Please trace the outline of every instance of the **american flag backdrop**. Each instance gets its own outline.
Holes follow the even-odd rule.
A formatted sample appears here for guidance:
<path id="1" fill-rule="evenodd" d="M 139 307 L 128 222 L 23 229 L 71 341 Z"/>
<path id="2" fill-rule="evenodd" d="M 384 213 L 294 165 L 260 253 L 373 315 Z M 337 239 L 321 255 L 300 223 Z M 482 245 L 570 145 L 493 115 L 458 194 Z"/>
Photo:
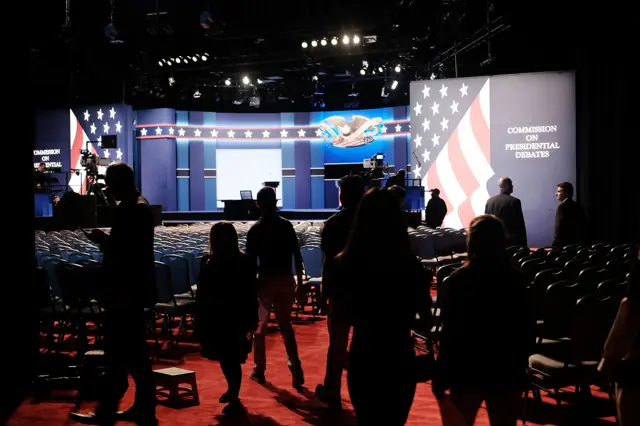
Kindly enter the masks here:
<path id="1" fill-rule="evenodd" d="M 490 80 L 487 76 L 465 79 L 435 80 L 412 82 L 410 90 L 412 170 L 416 177 L 422 178 L 422 183 L 426 190 L 438 188 L 448 210 L 443 226 L 459 229 L 467 227 L 473 218 L 484 213 L 485 205 L 488 198 L 487 182 L 495 173 L 491 166 L 490 139 Z"/>
<path id="2" fill-rule="evenodd" d="M 125 105 L 105 105 L 80 108 L 70 110 L 69 132 L 70 138 L 70 169 L 81 169 L 81 150 L 88 149 L 98 157 L 110 159 L 111 162 L 122 161 L 127 162 L 127 141 L 132 138 L 129 123 L 131 119 L 131 106 Z M 74 191 L 84 193 L 86 181 L 86 174 L 82 172 L 80 174 L 70 173 L 70 186 Z M 104 135 L 117 135 L 117 149 L 103 149 L 101 143 Z M 99 174 L 104 174 L 105 166 L 98 167 Z"/>

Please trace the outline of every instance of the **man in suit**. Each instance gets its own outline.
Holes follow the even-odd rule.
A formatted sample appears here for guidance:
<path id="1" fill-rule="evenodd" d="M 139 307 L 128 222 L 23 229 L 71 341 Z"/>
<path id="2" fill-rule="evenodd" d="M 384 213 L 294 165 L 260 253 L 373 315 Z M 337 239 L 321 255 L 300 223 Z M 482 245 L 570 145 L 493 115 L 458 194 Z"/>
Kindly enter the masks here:
<path id="1" fill-rule="evenodd" d="M 437 187 L 430 190 L 431 194 L 431 199 L 429 200 L 425 209 L 425 222 L 428 227 L 432 228 L 436 228 L 441 226 L 445 217 L 447 213 L 447 207 L 445 202 L 439 197 L 440 191 Z"/>
<path id="2" fill-rule="evenodd" d="M 36 192 L 40 193 L 47 192 L 47 185 L 49 181 L 48 177 L 46 173 L 46 164 L 43 162 L 41 162 L 38 167 L 34 174 L 35 188 Z"/>
<path id="3" fill-rule="evenodd" d="M 556 198 L 560 203 L 557 208 L 556 213 L 554 238 L 552 246 L 557 247 L 563 247 L 573 244 L 582 244 L 585 240 L 586 216 L 581 205 L 572 199 L 574 191 L 573 184 L 567 182 L 562 182 L 557 185 Z"/>
<path id="4" fill-rule="evenodd" d="M 146 319 L 145 309 L 153 306 L 156 301 L 154 245 L 154 218 L 147 201 L 135 187 L 133 170 L 126 163 L 116 163 L 107 168 L 106 181 L 114 197 L 121 202 L 117 207 L 114 224 L 109 235 L 98 229 L 93 230 L 86 236 L 99 245 L 104 254 L 101 268 L 100 285 L 102 295 L 101 306 L 105 308 L 105 349 L 106 383 L 95 413 L 71 413 L 71 419 L 84 424 L 114 425 L 117 420 L 134 422 L 139 425 L 154 426 L 158 424 L 155 414 L 156 402 L 151 363 L 146 342 Z M 136 385 L 135 402 L 129 410 L 118 413 L 117 408 L 128 387 L 128 372 L 132 375 Z"/>
<path id="5" fill-rule="evenodd" d="M 493 196 L 487 201 L 485 209 L 485 214 L 495 215 L 503 221 L 507 235 L 507 246 L 527 246 L 527 241 L 526 228 L 522 208 L 521 201 L 517 198 L 511 195 L 513 192 L 513 181 L 508 177 L 502 177 L 499 181 L 500 194 Z"/>

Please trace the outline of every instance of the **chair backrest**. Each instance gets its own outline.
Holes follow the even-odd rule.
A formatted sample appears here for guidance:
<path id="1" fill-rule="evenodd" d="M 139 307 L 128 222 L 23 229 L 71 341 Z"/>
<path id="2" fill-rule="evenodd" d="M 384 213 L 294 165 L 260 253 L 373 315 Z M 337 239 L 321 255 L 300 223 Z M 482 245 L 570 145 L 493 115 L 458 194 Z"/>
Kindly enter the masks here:
<path id="1" fill-rule="evenodd" d="M 67 262 L 56 265 L 56 273 L 58 278 L 58 282 L 64 303 L 70 307 L 79 308 L 83 308 L 88 304 L 90 296 L 90 289 L 87 285 L 88 278 L 83 267 L 77 264 Z"/>
<path id="2" fill-rule="evenodd" d="M 606 280 L 600 283 L 597 288 L 597 295 L 601 297 L 611 297 L 616 300 L 621 301 L 625 294 L 626 290 L 627 282 L 623 279 L 616 279 L 612 279 Z"/>
<path id="3" fill-rule="evenodd" d="M 301 248 L 301 253 L 305 269 L 307 275 L 313 277 L 322 277 L 323 255 L 322 250 L 318 247 L 305 247 L 307 246 Z"/>
<path id="4" fill-rule="evenodd" d="M 440 267 L 439 267 L 436 274 L 437 280 L 437 287 L 448 277 L 456 270 L 462 266 L 460 263 L 453 263 L 451 264 L 444 265 Z"/>
<path id="5" fill-rule="evenodd" d="M 59 257 L 55 258 L 50 258 L 40 263 L 47 276 L 47 281 L 52 293 L 54 297 L 62 297 L 62 293 L 59 286 L 59 281 L 57 273 L 57 266 L 60 264 L 66 263 L 62 258 Z"/>
<path id="6" fill-rule="evenodd" d="M 577 285 L 569 281 L 562 281 L 549 286 L 547 290 L 544 305 L 544 328 L 543 337 L 554 338 L 569 337 L 571 334 L 571 328 L 574 316 L 573 313 L 578 296 Z"/>
<path id="7" fill-rule="evenodd" d="M 575 305 L 572 337 L 572 354 L 574 362 L 585 361 L 599 361 L 602 355 L 602 351 L 608 335 L 615 319 L 619 305 L 612 297 L 600 297 L 596 295 L 588 295 L 579 299 Z"/>
<path id="8" fill-rule="evenodd" d="M 157 299 L 158 303 L 168 303 L 176 301 L 173 296 L 171 273 L 169 265 L 159 261 L 155 261 L 155 272 L 157 295 Z"/>
<path id="9" fill-rule="evenodd" d="M 186 293 L 191 291 L 191 278 L 192 274 L 191 269 L 191 264 L 190 260 L 180 254 L 166 254 L 161 258 L 161 262 L 166 264 L 170 267 L 171 273 L 171 281 L 173 292 L 173 294 L 177 294 Z"/>

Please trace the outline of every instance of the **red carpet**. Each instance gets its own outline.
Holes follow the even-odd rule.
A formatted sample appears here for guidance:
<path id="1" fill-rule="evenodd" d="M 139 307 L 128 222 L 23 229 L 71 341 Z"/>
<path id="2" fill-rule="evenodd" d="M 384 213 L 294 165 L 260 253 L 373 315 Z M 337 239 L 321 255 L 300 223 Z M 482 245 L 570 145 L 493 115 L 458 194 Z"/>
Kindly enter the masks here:
<path id="1" fill-rule="evenodd" d="M 279 333 L 271 333 L 267 338 L 268 367 L 266 385 L 261 386 L 246 378 L 252 366 L 250 361 L 244 366 L 245 378 L 240 396 L 248 414 L 243 419 L 231 421 L 222 417 L 222 404 L 218 403 L 218 398 L 226 389 L 225 381 L 217 363 L 204 360 L 196 353 L 186 355 L 182 368 L 196 371 L 201 402 L 200 406 L 177 410 L 159 406 L 158 415 L 161 425 L 179 426 L 238 425 L 314 425 L 318 426 L 341 425 L 355 425 L 355 420 L 349 401 L 345 378 L 342 397 L 347 410 L 338 418 L 332 417 L 325 407 L 312 394 L 315 387 L 323 378 L 328 338 L 326 323 L 323 319 L 313 324 L 300 324 L 295 327 L 307 383 L 305 390 L 299 393 L 291 387 L 291 377 L 288 371 L 283 343 Z M 42 402 L 25 401 L 8 422 L 8 426 L 55 426 L 76 424 L 67 418 L 74 403 L 52 398 Z M 419 384 L 408 425 L 433 426 L 442 424 L 437 404 L 431 392 L 430 384 Z M 559 424 L 560 408 L 546 403 L 542 406 L 530 402 L 528 410 L 528 425 Z M 606 422 L 602 420 L 588 421 L 580 424 L 612 424 L 611 403 L 597 397 L 590 407 L 598 406 L 596 416 L 601 417 L 603 411 L 608 417 Z M 476 425 L 489 425 L 488 418 L 485 410 L 481 408 Z M 123 402 L 123 407 L 128 407 L 132 401 L 134 391 L 130 389 Z M 93 403 L 85 403 L 82 410 L 91 410 Z M 154 368 L 163 368 L 165 364 L 159 363 Z"/>

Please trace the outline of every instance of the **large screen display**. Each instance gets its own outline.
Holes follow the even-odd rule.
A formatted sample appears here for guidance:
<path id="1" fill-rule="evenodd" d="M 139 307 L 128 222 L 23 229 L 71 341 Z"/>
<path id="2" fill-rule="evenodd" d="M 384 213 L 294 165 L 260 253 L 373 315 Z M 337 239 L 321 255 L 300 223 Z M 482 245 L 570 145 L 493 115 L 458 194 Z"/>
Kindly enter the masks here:
<path id="1" fill-rule="evenodd" d="M 521 199 L 526 223 L 529 245 L 536 247 L 549 245 L 553 236 L 554 217 L 557 204 L 554 194 L 558 183 L 566 181 L 576 184 L 576 151 L 575 82 L 574 73 L 544 73 L 422 81 L 412 82 L 410 96 L 412 170 L 421 177 L 426 190 L 438 188 L 447 205 L 448 211 L 444 224 L 454 228 L 466 227 L 475 216 L 483 214 L 487 199 L 499 192 L 498 183 L 499 177 L 508 176 L 514 181 L 514 196 Z"/>

